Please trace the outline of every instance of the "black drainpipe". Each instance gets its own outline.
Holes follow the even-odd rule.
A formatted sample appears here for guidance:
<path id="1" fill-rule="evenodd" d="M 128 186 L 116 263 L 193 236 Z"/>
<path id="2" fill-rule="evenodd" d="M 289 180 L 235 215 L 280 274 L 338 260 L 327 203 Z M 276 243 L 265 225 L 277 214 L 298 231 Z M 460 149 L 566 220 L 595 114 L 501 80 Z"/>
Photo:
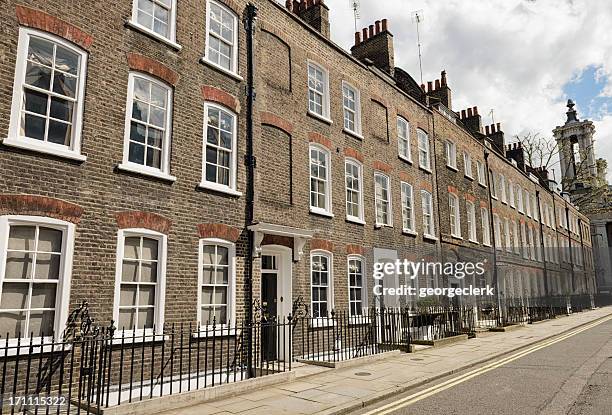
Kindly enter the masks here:
<path id="1" fill-rule="evenodd" d="M 247 320 L 249 327 L 247 331 L 247 378 L 254 377 L 253 366 L 253 322 L 253 261 L 254 239 L 253 231 L 249 230 L 248 226 L 252 225 L 254 220 L 254 196 L 256 160 L 254 155 L 253 144 L 253 110 L 255 97 L 254 76 L 254 45 L 255 23 L 257 16 L 257 9 L 254 4 L 250 3 L 246 7 L 244 13 L 244 26 L 246 34 L 247 69 L 247 78 L 246 93 L 247 97 L 246 116 L 246 150 L 245 163 L 247 167 L 247 178 L 246 207 L 245 218 L 248 240 L 245 269 Z"/>

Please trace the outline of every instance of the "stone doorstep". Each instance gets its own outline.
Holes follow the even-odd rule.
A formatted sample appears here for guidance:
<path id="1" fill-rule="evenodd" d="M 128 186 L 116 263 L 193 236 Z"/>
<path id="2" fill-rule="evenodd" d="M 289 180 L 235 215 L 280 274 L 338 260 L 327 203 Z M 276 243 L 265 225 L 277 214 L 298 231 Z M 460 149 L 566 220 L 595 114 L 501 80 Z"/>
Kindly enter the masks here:
<path id="1" fill-rule="evenodd" d="M 321 412 L 316 415 L 333 415 L 348 414 L 363 408 L 368 405 L 376 403 L 397 395 L 430 383 L 445 377 L 503 357 L 507 355 L 524 349 L 532 345 L 564 334 L 570 331 L 600 320 L 609 317 L 612 313 L 609 313 L 605 315 L 592 320 L 586 321 L 551 335 L 546 336 L 536 341 L 532 341 L 526 344 L 512 348 L 502 352 L 489 355 L 483 359 L 466 364 L 460 367 L 443 372 L 417 382 L 400 386 L 392 391 L 384 391 L 374 394 L 366 400 L 345 404 Z"/>
<path id="2" fill-rule="evenodd" d="M 468 340 L 468 334 L 462 334 L 434 340 L 412 340 L 412 343 L 418 345 L 425 345 L 430 346 L 435 348 L 449 345 L 463 341 Z"/>
<path id="3" fill-rule="evenodd" d="M 123 404 L 107 408 L 101 408 L 97 413 L 95 407 L 89 410 L 102 415 L 148 415 L 166 411 L 175 410 L 183 407 L 195 405 L 218 399 L 233 397 L 243 393 L 275 384 L 291 382 L 296 376 L 295 372 L 287 371 L 245 380 L 187 392 L 149 399 L 141 401 Z"/>
<path id="4" fill-rule="evenodd" d="M 338 369 L 356 366 L 373 362 L 386 359 L 395 355 L 399 355 L 401 351 L 399 350 L 392 350 L 372 355 L 364 356 L 357 358 L 334 362 L 318 361 L 303 359 L 297 359 L 298 362 L 310 365 L 314 365 L 329 368 L 334 368 Z"/>

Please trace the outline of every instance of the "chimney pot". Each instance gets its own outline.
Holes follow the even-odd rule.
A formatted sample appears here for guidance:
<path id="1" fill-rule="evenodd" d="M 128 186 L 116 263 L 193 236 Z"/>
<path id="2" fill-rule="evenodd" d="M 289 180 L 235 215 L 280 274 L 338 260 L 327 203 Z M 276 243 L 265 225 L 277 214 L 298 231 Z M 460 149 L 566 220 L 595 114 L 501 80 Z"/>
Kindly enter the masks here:
<path id="1" fill-rule="evenodd" d="M 362 30 L 363 36 L 363 41 L 366 41 L 368 38 L 368 30 L 367 28 L 363 28 Z"/>
<path id="2" fill-rule="evenodd" d="M 291 11 L 292 11 L 293 7 L 293 0 L 286 0 L 286 1 L 285 5 L 288 10 Z"/>
<path id="3" fill-rule="evenodd" d="M 428 87 L 428 92 L 432 92 L 433 90 L 433 83 L 432 81 L 428 81 L 427 83 Z"/>
<path id="4" fill-rule="evenodd" d="M 474 106 L 473 108 L 473 112 L 475 116 L 478 115 L 478 110 L 477 106 Z"/>
<path id="5" fill-rule="evenodd" d="M 442 86 L 446 86 L 447 84 L 446 71 L 444 70 L 442 71 L 441 72 L 441 84 Z"/>
<path id="6" fill-rule="evenodd" d="M 500 123 L 496 123 L 496 128 L 498 132 L 501 132 Z"/>
<path id="7" fill-rule="evenodd" d="M 369 25 L 369 37 L 373 37 L 374 35 L 374 25 Z"/>
<path id="8" fill-rule="evenodd" d="M 496 128 L 495 124 L 491 124 L 491 132 L 492 134 L 496 132 Z"/>
<path id="9" fill-rule="evenodd" d="M 485 133 L 487 136 L 490 135 L 490 128 L 487 124 L 487 126 L 485 126 Z"/>
<path id="10" fill-rule="evenodd" d="M 300 1 L 299 10 L 301 11 L 305 10 L 307 7 L 306 1 L 308 0 L 302 0 Z"/>
<path id="11" fill-rule="evenodd" d="M 355 45 L 358 45 L 361 41 L 361 35 L 359 31 L 358 31 L 356 32 L 355 33 Z"/>
<path id="12" fill-rule="evenodd" d="M 313 0 L 306 0 L 306 8 L 308 8 L 312 6 L 313 6 Z"/>
<path id="13" fill-rule="evenodd" d="M 426 87 L 424 83 L 422 85 L 421 83 L 421 88 L 425 93 L 426 91 Z"/>
<path id="14" fill-rule="evenodd" d="M 466 112 L 465 110 L 461 110 L 461 117 L 459 118 L 464 119 L 466 118 Z"/>
<path id="15" fill-rule="evenodd" d="M 380 20 L 376 20 L 378 21 L 375 21 L 375 33 L 378 34 L 381 32 L 381 24 Z"/>
<path id="16" fill-rule="evenodd" d="M 436 91 L 438 89 L 440 89 L 440 81 L 441 80 L 437 79 L 435 81 L 435 87 Z"/>
<path id="17" fill-rule="evenodd" d="M 387 31 L 388 29 L 387 19 L 385 18 L 386 19 L 382 19 L 381 24 L 382 22 L 382 31 Z"/>
<path id="18" fill-rule="evenodd" d="M 468 108 L 467 111 L 467 115 L 468 117 L 472 117 L 473 115 L 473 113 L 472 108 Z"/>

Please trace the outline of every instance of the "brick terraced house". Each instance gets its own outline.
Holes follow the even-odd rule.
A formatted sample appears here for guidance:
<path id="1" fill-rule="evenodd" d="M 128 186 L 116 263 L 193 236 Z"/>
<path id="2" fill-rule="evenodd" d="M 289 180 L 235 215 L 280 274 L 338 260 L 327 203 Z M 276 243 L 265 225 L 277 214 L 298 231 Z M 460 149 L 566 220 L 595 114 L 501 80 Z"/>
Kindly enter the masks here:
<path id="1" fill-rule="evenodd" d="M 408 73 L 394 65 L 393 36 L 385 19 L 355 33 L 355 44 L 349 53 L 331 41 L 327 6 L 320 0 L 278 2 L 259 0 L 253 47 L 254 72 L 249 73 L 248 34 L 244 28 L 246 0 L 126 0 L 114 3 L 7 0 L 1 10 L 0 92 L 0 333 L 10 338 L 63 332 L 69 313 L 85 300 L 96 321 L 146 333 L 172 323 L 231 325 L 249 315 L 250 295 L 266 316 L 286 316 L 303 306 L 315 320 L 339 309 L 358 317 L 369 307 L 418 306 L 416 298 L 373 295 L 372 263 L 406 258 L 412 261 L 486 261 L 486 274 L 474 280 L 422 276 L 412 284 L 421 287 L 496 286 L 496 296 L 479 300 L 453 298 L 457 304 L 492 304 L 550 296 L 595 293 L 589 222 L 549 181 L 547 172 L 525 165 L 521 147 L 506 143 L 499 124 L 483 127 L 476 107 L 455 112 L 445 72 L 434 82 L 419 86 Z M 384 276 L 383 287 L 397 287 L 407 282 L 403 275 Z M 251 75 L 256 96 L 251 109 L 247 100 Z M 252 121 L 252 155 L 247 134 Z M 431 305 L 445 300 L 428 298 Z"/>

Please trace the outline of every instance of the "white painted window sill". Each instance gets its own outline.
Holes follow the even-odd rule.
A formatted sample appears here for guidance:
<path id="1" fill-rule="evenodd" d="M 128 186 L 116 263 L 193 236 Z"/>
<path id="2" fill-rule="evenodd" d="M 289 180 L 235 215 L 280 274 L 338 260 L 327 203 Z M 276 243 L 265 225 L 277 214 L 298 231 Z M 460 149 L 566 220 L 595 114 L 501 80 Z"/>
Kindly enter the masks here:
<path id="1" fill-rule="evenodd" d="M 158 34 L 134 21 L 130 20 L 126 22 L 127 26 L 133 29 L 143 33 L 165 44 L 178 51 L 182 50 L 182 46 L 175 42 Z"/>
<path id="2" fill-rule="evenodd" d="M 134 333 L 130 330 L 131 331 L 116 331 L 113 337 L 112 341 L 112 345 L 132 344 L 160 342 L 165 341 L 170 339 L 170 336 L 159 333 L 147 332 L 138 332 Z"/>
<path id="3" fill-rule="evenodd" d="M 478 183 L 481 187 L 486 188 L 487 187 L 485 183 L 480 182 Z"/>
<path id="4" fill-rule="evenodd" d="M 412 159 L 407 157 L 400 154 L 398 154 L 398 158 L 412 165 L 413 163 Z"/>
<path id="5" fill-rule="evenodd" d="M 364 138 L 361 134 L 354 131 L 350 130 L 346 128 L 343 128 L 343 132 L 360 140 L 364 140 Z"/>
<path id="6" fill-rule="evenodd" d="M 483 243 L 483 246 L 487 247 L 491 247 L 493 246 L 489 243 Z"/>
<path id="7" fill-rule="evenodd" d="M 434 241 L 438 241 L 438 238 L 432 235 L 424 234 L 423 237 L 424 240 Z"/>
<path id="8" fill-rule="evenodd" d="M 491 198 L 494 200 L 498 201 L 498 197 L 494 195 L 491 195 Z"/>
<path id="9" fill-rule="evenodd" d="M 1 340 L 0 357 L 8 357 L 39 354 L 41 353 L 60 352 L 64 351 L 65 352 L 70 351 L 72 346 L 66 343 L 57 343 L 61 340 L 56 339 L 54 344 L 51 337 L 24 338 L 18 339 L 16 338 L 8 340 L 8 348 L 5 340 Z"/>
<path id="10" fill-rule="evenodd" d="M 426 167 L 426 166 L 419 165 L 419 169 L 420 169 L 430 174 L 432 173 L 432 171 L 430 167 Z"/>
<path id="11" fill-rule="evenodd" d="M 7 137 L 2 142 L 5 146 L 29 150 L 64 158 L 82 162 L 86 161 L 87 157 L 75 151 L 69 149 L 65 146 L 51 143 L 47 143 L 34 139 L 23 137 L 17 138 Z"/>
<path id="12" fill-rule="evenodd" d="M 117 169 L 121 171 L 129 172 L 138 174 L 171 182 L 175 182 L 177 179 L 176 177 L 165 173 L 159 170 L 155 169 L 148 168 L 148 167 L 129 162 L 127 163 L 121 163 L 117 165 Z"/>
<path id="13" fill-rule="evenodd" d="M 451 237 L 454 239 L 461 240 L 465 239 L 463 237 L 459 235 L 455 235 L 451 234 Z"/>
<path id="14" fill-rule="evenodd" d="M 209 60 L 208 60 L 206 56 L 205 56 L 200 59 L 200 63 L 201 63 L 210 67 L 238 81 L 242 81 L 245 79 L 235 72 L 229 70 Z"/>
<path id="15" fill-rule="evenodd" d="M 319 208 L 311 207 L 310 208 L 310 213 L 321 216 L 332 218 L 334 217 L 334 214 L 325 210 Z"/>
<path id="16" fill-rule="evenodd" d="M 197 186 L 201 189 L 210 190 L 221 193 L 227 194 L 227 195 L 239 197 L 242 196 L 242 192 L 237 191 L 226 186 L 204 181 Z"/>
<path id="17" fill-rule="evenodd" d="M 446 167 L 449 168 L 449 169 L 454 171 L 457 172 L 458 170 L 456 166 L 454 166 L 447 164 Z"/>
<path id="18" fill-rule="evenodd" d="M 336 326 L 336 320 L 330 317 L 329 318 L 323 317 L 316 318 L 312 318 L 310 321 L 311 323 L 311 327 L 316 328 L 327 327 L 331 327 Z"/>
<path id="19" fill-rule="evenodd" d="M 309 110 L 308 109 L 307 114 L 310 116 L 321 121 L 330 125 L 334 124 L 333 123 L 333 121 L 329 118 L 319 114 L 313 112 Z"/>
<path id="20" fill-rule="evenodd" d="M 361 225 L 365 225 L 367 223 L 363 220 L 355 217 L 347 216 L 346 219 L 347 222 L 349 222 Z"/>
<path id="21" fill-rule="evenodd" d="M 479 242 L 477 240 L 469 239 L 469 242 L 474 243 L 474 244 L 479 245 Z"/>
<path id="22" fill-rule="evenodd" d="M 393 228 L 393 224 L 387 224 L 375 223 L 374 227 L 377 229 L 386 228 Z"/>
<path id="23" fill-rule="evenodd" d="M 208 327 L 201 327 L 199 331 L 193 332 L 191 336 L 198 339 L 206 338 L 231 337 L 239 335 L 241 331 L 234 328 L 228 328 L 221 326 L 216 326 L 214 332 L 212 329 L 212 325 Z"/>
<path id="24" fill-rule="evenodd" d="M 402 229 L 402 233 L 405 235 L 412 236 L 418 236 L 418 233 L 416 231 L 409 229 Z"/>
<path id="25" fill-rule="evenodd" d="M 466 174 L 465 173 L 464 177 L 471 181 L 475 180 L 474 179 L 474 177 Z"/>

